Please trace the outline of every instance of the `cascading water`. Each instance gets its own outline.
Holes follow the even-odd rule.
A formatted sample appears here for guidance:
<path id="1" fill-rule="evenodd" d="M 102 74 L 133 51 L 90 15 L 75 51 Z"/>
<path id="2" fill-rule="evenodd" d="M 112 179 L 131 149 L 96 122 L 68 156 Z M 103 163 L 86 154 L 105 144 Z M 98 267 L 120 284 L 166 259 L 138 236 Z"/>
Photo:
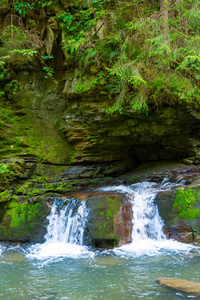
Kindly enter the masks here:
<path id="1" fill-rule="evenodd" d="M 75 257 L 92 255 L 92 252 L 89 251 L 86 246 L 83 246 L 83 237 L 85 224 L 87 219 L 88 212 L 85 202 L 74 199 L 69 200 L 64 203 L 61 199 L 55 198 L 52 206 L 50 215 L 48 217 L 49 224 L 47 228 L 47 233 L 45 236 L 45 240 L 46 240 L 44 244 L 38 244 L 34 245 L 29 248 L 29 252 L 27 256 L 32 258 L 43 259 L 51 257 L 53 258 L 58 257 Z"/>
<path id="2" fill-rule="evenodd" d="M 106 187 L 99 189 L 102 191 L 115 191 L 122 194 L 126 194 L 128 200 L 131 202 L 133 214 L 132 223 L 132 241 L 130 244 L 114 249 L 115 254 L 120 255 L 124 255 L 124 252 L 128 252 L 132 255 L 140 256 L 145 254 L 150 255 L 154 255 L 164 250 L 184 250 L 189 247 L 188 245 L 176 242 L 177 241 L 167 240 L 162 229 L 164 225 L 159 215 L 157 207 L 155 203 L 155 197 L 158 191 L 170 189 L 175 186 L 167 182 L 160 185 L 152 182 L 143 182 L 128 186 L 124 185 Z M 59 198 L 55 198 L 51 209 L 51 213 L 48 218 L 49 223 L 45 237 L 46 240 L 44 244 L 37 244 L 30 247 L 27 256 L 32 258 L 43 259 L 51 259 L 66 257 L 94 257 L 99 251 L 92 251 L 87 247 L 83 245 L 83 239 L 84 229 L 88 214 L 86 202 L 73 199 L 64 202 L 64 200 Z"/>
<path id="3" fill-rule="evenodd" d="M 161 240 L 166 239 L 162 230 L 163 223 L 159 215 L 157 207 L 154 202 L 157 191 L 154 187 L 155 185 L 154 183 L 144 182 L 142 183 L 135 184 L 131 186 L 126 186 L 122 185 L 115 187 L 108 187 L 103 189 L 104 191 L 108 190 L 112 191 L 116 191 L 127 194 L 127 199 L 131 202 L 132 206 L 133 216 L 132 222 L 133 226 L 132 231 L 132 238 L 133 242 L 136 242 L 147 239 Z"/>
<path id="4" fill-rule="evenodd" d="M 148 255 L 159 253 L 162 249 L 175 250 L 184 250 L 189 246 L 172 240 L 167 240 L 163 232 L 163 226 L 164 224 L 159 214 L 157 206 L 155 203 L 155 198 L 158 191 L 164 190 L 168 190 L 174 187 L 179 184 L 170 183 L 167 181 L 162 184 L 158 184 L 151 182 L 144 182 L 130 185 L 130 186 L 121 185 L 117 186 L 112 186 L 99 189 L 105 191 L 115 191 L 127 195 L 127 199 L 131 202 L 133 215 L 132 222 L 132 243 L 115 249 L 115 254 L 121 254 L 121 251 L 126 251 L 131 252 L 137 255 L 150 254 Z"/>
<path id="5" fill-rule="evenodd" d="M 133 221 L 132 240 L 135 242 L 142 240 L 148 239 L 148 238 L 156 240 L 163 240 L 165 237 L 162 230 L 163 223 L 158 213 L 158 209 L 154 202 L 155 197 L 156 193 L 152 183 L 143 183 L 144 185 L 138 184 L 134 186 L 134 190 L 131 201 L 133 209 Z"/>
<path id="6" fill-rule="evenodd" d="M 58 210 L 58 206 L 55 199 L 54 205 L 53 203 L 51 210 L 51 214 L 48 216 L 49 224 L 47 229 L 47 233 L 45 237 L 47 243 L 54 243 L 59 242 L 65 244 L 72 244 L 83 245 L 83 236 L 85 224 L 87 217 L 88 213 L 86 207 L 85 202 L 81 201 L 71 200 L 68 201 L 66 206 L 65 206 Z"/>

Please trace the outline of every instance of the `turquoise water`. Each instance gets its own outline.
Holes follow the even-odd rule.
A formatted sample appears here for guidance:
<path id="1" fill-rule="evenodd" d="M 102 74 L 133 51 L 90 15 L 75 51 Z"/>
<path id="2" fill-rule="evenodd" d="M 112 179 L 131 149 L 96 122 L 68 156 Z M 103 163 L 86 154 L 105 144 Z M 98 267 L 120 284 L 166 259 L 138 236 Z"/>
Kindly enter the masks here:
<path id="1" fill-rule="evenodd" d="M 159 251 L 145 255 L 139 255 L 134 253 L 123 251 L 105 251 L 101 252 L 90 249 L 86 252 L 75 258 L 67 256 L 63 257 L 56 257 L 54 256 L 43 259 L 30 254 L 32 250 L 29 245 L 19 246 L 4 244 L 0 245 L 5 248 L 0 257 L 0 270 L 1 278 L 0 299 L 11 299 L 15 300 L 26 299 L 64 299 L 77 300 L 86 299 L 90 300 L 95 299 L 110 299 L 114 300 L 143 299 L 180 299 L 194 297 L 167 288 L 155 282 L 156 277 L 172 277 L 200 281 L 200 253 L 198 249 L 194 250 L 185 245 L 182 250 L 165 250 L 160 248 Z"/>
<path id="2" fill-rule="evenodd" d="M 48 218 L 49 224 L 47 228 L 46 241 L 42 244 L 31 244 L 19 245 L 0 243 L 0 250 L 0 299 L 11 300 L 57 299 L 84 300 L 102 299 L 107 300 L 154 299 L 168 300 L 173 299 L 194 298 L 194 296 L 178 292 L 160 285 L 155 281 L 157 277 L 165 277 L 200 281 L 200 248 L 170 240 L 166 240 L 162 230 L 163 223 L 154 202 L 155 195 L 160 187 L 152 183 L 142 183 L 128 186 L 107 187 L 102 189 L 122 192 L 128 195 L 133 207 L 133 220 L 132 243 L 113 250 L 100 250 L 84 246 L 83 239 L 84 228 L 88 213 L 87 207 L 84 201 L 69 200 L 64 206 L 59 204 L 61 200 L 55 199 L 51 212 Z"/>

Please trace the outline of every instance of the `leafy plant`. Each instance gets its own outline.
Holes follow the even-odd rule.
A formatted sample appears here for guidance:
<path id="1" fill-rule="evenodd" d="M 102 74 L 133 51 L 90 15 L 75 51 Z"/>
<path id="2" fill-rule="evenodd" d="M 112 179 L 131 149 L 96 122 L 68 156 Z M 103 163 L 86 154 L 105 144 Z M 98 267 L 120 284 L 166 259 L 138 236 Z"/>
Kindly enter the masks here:
<path id="1" fill-rule="evenodd" d="M 122 113 L 124 106 L 129 106 L 136 112 L 148 114 L 148 106 L 151 105 L 151 110 L 163 105 L 172 105 L 176 103 L 186 103 L 188 106 L 198 108 L 200 104 L 200 87 L 199 83 L 200 77 L 200 4 L 198 0 L 190 0 L 168 1 L 168 6 L 163 7 L 160 1 L 148 1 L 127 0 L 123 1 L 95 0 L 86 1 L 76 0 L 62 1 L 63 11 L 54 18 L 60 24 L 62 31 L 62 46 L 67 62 L 80 70 L 76 90 L 80 93 L 85 91 L 83 79 L 87 73 L 93 72 L 95 78 L 91 83 L 91 88 L 95 89 L 101 83 L 98 74 L 102 73 L 104 81 L 103 93 L 107 94 L 110 107 L 106 112 L 111 113 Z M 14 63 L 19 65 L 25 62 L 26 57 L 38 56 L 43 65 L 43 69 L 46 73 L 45 78 L 53 79 L 56 84 L 54 69 L 44 62 L 54 58 L 50 55 L 44 55 L 40 56 L 39 49 L 42 45 L 37 34 L 36 43 L 30 42 L 30 28 L 36 27 L 37 21 L 43 18 L 48 10 L 48 18 L 56 13 L 51 10 L 55 1 L 42 0 L 30 1 L 14 1 L 14 8 L 12 8 L 9 1 L 1 5 L 8 9 L 20 19 L 20 26 L 15 22 L 6 27 L 1 37 L 0 58 L 0 80 L 5 78 L 9 73 L 7 66 Z"/>
<path id="2" fill-rule="evenodd" d="M 57 125 L 58 121 L 56 118 L 53 122 L 53 125 Z"/>
<path id="3" fill-rule="evenodd" d="M 16 80 L 12 80 L 9 84 L 9 85 L 10 88 L 9 93 L 13 95 L 17 94 L 18 91 L 21 86 L 21 84 Z"/>
<path id="4" fill-rule="evenodd" d="M 0 174 L 7 174 L 5 173 L 13 175 L 14 173 L 12 170 L 11 171 L 8 164 L 4 164 L 0 163 Z"/>
<path id="5" fill-rule="evenodd" d="M 59 84 L 58 83 L 54 78 L 54 69 L 50 67 L 46 66 L 44 66 L 43 69 L 46 73 L 45 78 L 48 79 L 48 78 L 53 80 L 55 84 Z"/>
<path id="6" fill-rule="evenodd" d="M 14 9 L 15 7 L 16 12 L 17 12 L 25 18 L 26 15 L 28 11 L 33 9 L 34 8 L 34 4 L 31 4 L 27 2 L 22 2 L 22 1 L 20 2 L 15 2 Z"/>
<path id="7" fill-rule="evenodd" d="M 59 129 L 62 134 L 64 132 L 64 128 L 61 126 L 60 125 Z"/>

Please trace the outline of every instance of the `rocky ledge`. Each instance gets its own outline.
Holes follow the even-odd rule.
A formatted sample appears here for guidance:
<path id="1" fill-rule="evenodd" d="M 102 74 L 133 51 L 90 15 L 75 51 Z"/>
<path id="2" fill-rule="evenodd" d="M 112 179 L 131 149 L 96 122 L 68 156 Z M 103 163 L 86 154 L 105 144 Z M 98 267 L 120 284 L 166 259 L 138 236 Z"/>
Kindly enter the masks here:
<path id="1" fill-rule="evenodd" d="M 158 206 L 159 212 L 165 224 L 164 229 L 167 237 L 175 239 L 183 242 L 192 243 L 199 245 L 200 241 L 200 213 L 199 188 L 200 168 L 197 166 L 192 166 L 172 164 L 146 165 L 122 176 L 116 177 L 106 176 L 106 167 L 96 165 L 84 166 L 78 165 L 70 166 L 45 164 L 39 163 L 35 157 L 27 156 L 3 161 L 3 165 L 6 165 L 4 172 L 0 173 L 1 184 L 0 203 L 0 240 L 10 241 L 37 242 L 42 242 L 46 233 L 47 223 L 46 218 L 50 211 L 49 203 L 53 197 L 69 199 L 73 198 L 87 201 L 87 205 L 90 211 L 88 222 L 86 229 L 86 243 L 97 247 L 110 248 L 123 245 L 131 242 L 132 220 L 132 207 L 125 195 L 115 193 L 99 191 L 95 190 L 95 188 L 107 185 L 130 184 L 143 181 L 152 181 L 158 184 L 167 179 L 172 182 L 176 182 L 179 186 L 172 190 L 160 191 L 155 200 Z"/>

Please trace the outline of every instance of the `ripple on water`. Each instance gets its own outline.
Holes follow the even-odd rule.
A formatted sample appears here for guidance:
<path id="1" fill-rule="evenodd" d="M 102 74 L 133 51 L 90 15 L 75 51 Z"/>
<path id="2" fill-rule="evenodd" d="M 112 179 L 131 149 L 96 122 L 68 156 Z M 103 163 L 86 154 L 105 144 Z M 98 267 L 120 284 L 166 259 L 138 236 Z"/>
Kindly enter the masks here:
<path id="1" fill-rule="evenodd" d="M 60 249 L 62 245 L 60 244 L 52 250 L 53 244 L 49 248 L 43 244 L 20 246 L 8 246 L 1 257 L 6 262 L 2 265 L 1 278 L 3 284 L 0 293 L 0 298 L 3 293 L 5 299 L 18 300 L 25 299 L 29 300 L 36 299 L 68 299 L 72 300 L 87 299 L 121 300 L 138 299 L 166 300 L 173 299 L 178 299 L 182 296 L 176 296 L 176 291 L 170 291 L 166 288 L 155 283 L 155 278 L 161 276 L 165 277 L 193 279 L 198 281 L 200 274 L 199 267 L 197 264 L 197 253 L 190 253 L 191 260 L 183 255 L 188 252 L 191 247 L 188 245 L 182 245 L 175 243 L 172 248 L 177 250 L 173 252 L 163 249 L 160 254 L 151 255 L 135 256 L 124 251 L 120 250 L 124 256 L 116 255 L 117 249 L 105 251 L 97 251 L 86 248 L 86 255 L 83 255 L 84 251 L 82 247 L 78 250 L 68 245 L 71 248 L 66 251 Z M 93 256 L 95 255 L 95 259 L 90 259 L 91 251 Z M 183 295 L 183 299 L 188 297 L 188 295 Z M 25 258 L 29 255 L 34 257 Z M 54 263 L 45 264 L 50 261 Z M 39 251 L 44 251 L 45 255 Z"/>

